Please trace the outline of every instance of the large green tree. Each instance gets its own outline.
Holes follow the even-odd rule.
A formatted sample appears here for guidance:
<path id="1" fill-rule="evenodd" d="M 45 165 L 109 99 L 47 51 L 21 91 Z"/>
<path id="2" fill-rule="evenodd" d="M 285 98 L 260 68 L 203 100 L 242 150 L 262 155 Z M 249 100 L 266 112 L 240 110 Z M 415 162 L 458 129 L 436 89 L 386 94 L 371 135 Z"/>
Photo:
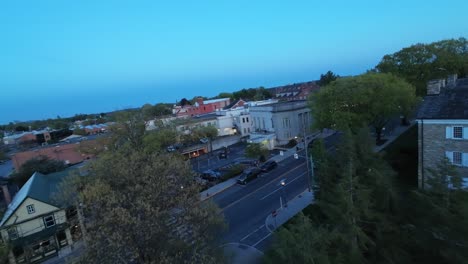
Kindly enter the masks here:
<path id="1" fill-rule="evenodd" d="M 84 234 L 86 247 L 83 257 L 84 263 L 222 263 L 221 253 L 215 244 L 219 230 L 224 225 L 219 211 L 211 201 L 201 203 L 199 199 L 199 187 L 193 179 L 194 174 L 189 163 L 179 155 L 160 151 L 152 152 L 145 151 L 144 136 L 141 130 L 141 122 L 135 119 L 131 119 L 117 126 L 119 133 L 114 135 L 114 143 L 110 144 L 108 150 L 101 153 L 98 159 L 90 164 L 88 176 L 78 184 L 72 185 L 79 194 L 78 196 L 65 195 L 67 199 L 78 199 L 71 204 L 82 204 L 87 225 Z"/>
<path id="2" fill-rule="evenodd" d="M 177 142 L 177 131 L 173 129 L 169 128 L 158 128 L 158 129 L 151 131 L 147 132 L 143 139 L 143 143 L 145 146 L 145 150 L 150 152 L 159 151 L 163 151 L 169 146 Z"/>
<path id="3" fill-rule="evenodd" d="M 397 210 L 394 204 L 395 196 L 390 183 L 393 173 L 389 167 L 372 151 L 372 145 L 366 132 L 361 132 L 357 135 L 345 134 L 336 153 L 321 158 L 319 180 L 320 195 L 316 196 L 316 203 L 310 208 L 307 216 L 310 220 L 301 216 L 284 230 L 278 232 L 278 241 L 273 248 L 267 255 L 267 261 L 274 263 L 383 263 L 386 259 L 391 261 L 387 263 L 399 263 L 405 259 L 398 249 L 389 246 L 386 239 L 390 234 L 395 233 L 395 225 L 390 221 Z M 301 241 L 300 246 L 294 241 Z"/>
<path id="4" fill-rule="evenodd" d="M 390 74 L 368 73 L 354 77 L 340 78 L 326 86 L 312 96 L 310 100 L 310 105 L 314 113 L 316 127 L 338 129 L 349 128 L 354 131 L 359 128 L 367 126 L 372 126 L 376 133 L 378 142 L 380 141 L 382 130 L 391 118 L 401 115 L 407 115 L 415 105 L 417 101 L 415 93 L 414 87 L 402 79 Z"/>
<path id="5" fill-rule="evenodd" d="M 419 263 L 468 263 L 468 228 L 464 219 L 468 219 L 468 193 L 463 189 L 462 180 L 456 169 L 447 159 L 443 159 L 433 168 L 428 170 L 428 175 L 427 186 L 423 189 L 414 190 L 408 196 L 404 204 L 404 211 L 402 212 L 400 221 L 406 223 L 405 227 L 407 231 L 407 247 L 412 253 L 413 259 Z"/>
<path id="6" fill-rule="evenodd" d="M 444 40 L 428 44 L 417 44 L 404 48 L 399 51 L 392 54 L 385 55 L 376 67 L 377 72 L 392 73 L 403 78 L 416 87 L 418 95 L 426 95 L 426 83 L 432 79 L 445 77 L 449 74 L 455 73 L 462 77 L 466 77 L 468 73 L 468 40 L 463 37 L 458 39 L 452 39 Z"/>

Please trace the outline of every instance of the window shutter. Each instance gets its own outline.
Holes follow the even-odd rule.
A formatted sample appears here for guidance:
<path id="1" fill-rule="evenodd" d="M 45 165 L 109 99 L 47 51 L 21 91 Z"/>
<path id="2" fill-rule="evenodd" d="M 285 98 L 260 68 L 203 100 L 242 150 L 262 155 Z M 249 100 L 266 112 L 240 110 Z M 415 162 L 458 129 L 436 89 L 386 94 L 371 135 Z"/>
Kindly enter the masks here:
<path id="1" fill-rule="evenodd" d="M 462 156 L 462 166 L 464 167 L 468 167 L 468 153 L 463 153 Z"/>
<path id="2" fill-rule="evenodd" d="M 453 136 L 452 127 L 446 127 L 446 139 L 451 139 Z"/>
<path id="3" fill-rule="evenodd" d="M 448 151 L 444 152 L 446 153 L 446 157 L 449 159 L 450 163 L 453 163 L 453 152 Z"/>
<path id="4" fill-rule="evenodd" d="M 464 139 L 468 139 L 468 127 L 463 127 L 463 137 Z"/>

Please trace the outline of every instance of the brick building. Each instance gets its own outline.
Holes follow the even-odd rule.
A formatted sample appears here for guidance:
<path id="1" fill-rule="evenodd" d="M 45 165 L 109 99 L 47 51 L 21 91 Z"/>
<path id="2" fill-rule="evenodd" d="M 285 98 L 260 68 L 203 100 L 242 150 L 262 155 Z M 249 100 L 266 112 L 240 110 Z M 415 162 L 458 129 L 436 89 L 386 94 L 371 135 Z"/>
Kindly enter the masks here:
<path id="1" fill-rule="evenodd" d="M 468 187 L 468 79 L 461 79 L 457 80 L 455 75 L 451 75 L 447 81 L 443 80 L 432 81 L 428 83 L 428 94 L 425 98 L 417 114 L 418 130 L 418 183 L 420 188 L 427 188 L 427 178 L 429 177 L 428 168 L 434 168 L 446 157 L 453 165 L 457 166 L 457 170 L 464 179 L 464 185 Z"/>
<path id="2" fill-rule="evenodd" d="M 41 156 L 46 156 L 52 159 L 56 160 L 60 160 L 68 164 L 74 164 L 79 163 L 87 159 L 89 159 L 94 155 L 81 153 L 79 150 L 80 145 L 85 144 L 91 144 L 94 142 L 90 140 L 91 141 L 86 141 L 68 144 L 62 144 L 60 145 L 43 147 L 32 150 L 15 153 L 11 158 L 13 163 L 14 168 L 18 171 L 21 166 L 27 161 L 34 158 Z"/>
<path id="3" fill-rule="evenodd" d="M 173 112 L 177 117 L 190 116 L 194 116 L 206 114 L 214 112 L 219 109 L 222 109 L 230 104 L 230 98 L 225 98 L 209 100 L 204 101 L 200 96 L 193 105 L 189 105 L 179 106 L 175 105 L 173 108 Z"/>

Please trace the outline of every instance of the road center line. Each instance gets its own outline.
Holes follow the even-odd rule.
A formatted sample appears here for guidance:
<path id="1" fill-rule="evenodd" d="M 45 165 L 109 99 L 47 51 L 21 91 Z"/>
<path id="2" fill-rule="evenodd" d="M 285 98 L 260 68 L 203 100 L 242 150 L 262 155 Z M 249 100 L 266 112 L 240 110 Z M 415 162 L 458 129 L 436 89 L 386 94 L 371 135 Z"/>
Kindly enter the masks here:
<path id="1" fill-rule="evenodd" d="M 284 175 L 288 174 L 293 171 L 297 169 L 306 165 L 307 164 L 303 163 L 284 173 L 273 179 L 269 182 L 259 188 L 248 194 L 242 197 L 238 200 L 228 205 L 221 209 L 223 211 L 238 203 L 243 200 L 247 198 L 266 187 L 273 182 L 276 181 L 281 178 L 285 176 Z"/>
<path id="2" fill-rule="evenodd" d="M 263 200 L 276 192 L 282 188 L 283 188 L 285 187 L 281 187 L 277 188 L 277 189 L 273 191 L 261 198 L 259 199 L 262 200 Z M 301 174 L 292 180 L 285 184 L 286 186 L 293 182 L 307 173 L 308 172 L 305 172 Z"/>
<path id="3" fill-rule="evenodd" d="M 246 239 L 251 235 L 253 234 L 265 226 L 265 224 L 262 225 L 253 231 L 248 234 L 240 240 L 241 242 Z"/>

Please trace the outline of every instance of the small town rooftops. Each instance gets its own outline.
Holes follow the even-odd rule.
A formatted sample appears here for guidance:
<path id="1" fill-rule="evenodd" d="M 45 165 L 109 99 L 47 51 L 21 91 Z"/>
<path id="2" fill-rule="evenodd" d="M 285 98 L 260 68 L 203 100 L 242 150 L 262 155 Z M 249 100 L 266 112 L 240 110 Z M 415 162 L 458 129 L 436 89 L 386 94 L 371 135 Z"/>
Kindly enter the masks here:
<path id="1" fill-rule="evenodd" d="M 456 86 L 452 88 L 448 87 L 444 88 L 439 94 L 426 96 L 417 113 L 417 119 L 468 119 L 468 78 L 457 80 Z"/>
<path id="2" fill-rule="evenodd" d="M 220 102 L 226 101 L 231 99 L 229 98 L 219 98 L 221 99 L 217 99 L 207 100 L 203 101 L 203 105 L 204 103 L 205 105 L 208 104 Z"/>

